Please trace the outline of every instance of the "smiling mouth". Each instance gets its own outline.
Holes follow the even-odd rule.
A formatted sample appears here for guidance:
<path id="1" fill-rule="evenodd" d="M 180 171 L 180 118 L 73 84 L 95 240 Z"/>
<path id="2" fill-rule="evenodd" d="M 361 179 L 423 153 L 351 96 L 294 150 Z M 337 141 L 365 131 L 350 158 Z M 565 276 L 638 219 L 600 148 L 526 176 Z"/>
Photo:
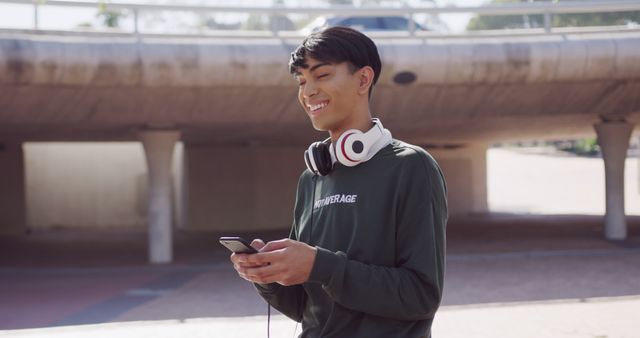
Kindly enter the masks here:
<path id="1" fill-rule="evenodd" d="M 311 105 L 308 106 L 308 108 L 310 113 L 314 114 L 318 112 L 328 105 L 329 101 L 325 101 L 317 104 Z"/>

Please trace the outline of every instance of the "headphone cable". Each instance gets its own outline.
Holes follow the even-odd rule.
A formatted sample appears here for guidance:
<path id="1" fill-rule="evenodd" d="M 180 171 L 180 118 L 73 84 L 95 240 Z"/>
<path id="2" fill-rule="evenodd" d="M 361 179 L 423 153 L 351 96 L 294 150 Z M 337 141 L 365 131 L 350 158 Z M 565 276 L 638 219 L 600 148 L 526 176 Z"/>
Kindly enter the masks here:
<path id="1" fill-rule="evenodd" d="M 313 194 L 311 200 L 311 207 L 310 224 L 309 239 L 309 243 L 307 244 L 311 245 L 311 241 L 313 233 L 313 219 L 315 196 L 316 192 L 317 180 L 318 175 L 317 174 L 313 176 Z"/>
<path id="2" fill-rule="evenodd" d="M 313 183 L 313 192 L 311 200 L 310 219 L 309 240 L 307 244 L 311 245 L 311 241 L 313 233 L 313 220 L 314 206 L 316 191 L 318 174 L 314 174 L 313 179 L 312 177 Z M 301 314 L 301 319 L 302 317 L 304 308 L 305 292 L 306 292 L 303 285 L 301 285 L 302 289 L 299 306 L 299 311 Z M 297 331 L 298 323 L 297 321 L 294 331 L 294 338 Z"/>
<path id="3" fill-rule="evenodd" d="M 316 188 L 316 184 L 317 186 L 316 180 L 318 175 L 313 175 L 313 194 L 311 200 L 311 205 L 310 226 L 310 230 L 309 243 L 311 240 L 313 225 L 313 210 Z M 268 306 L 268 310 L 267 333 L 267 338 L 270 338 L 270 309 L 271 307 L 269 302 L 267 302 Z M 304 302 L 304 287 L 302 295 L 301 293 L 300 307 L 302 307 Z M 294 338 L 297 331 L 298 323 L 297 321 L 294 330 Z M 302 313 L 302 308 L 298 310 Z M 298 238 L 300 234 L 297 234 Z"/>

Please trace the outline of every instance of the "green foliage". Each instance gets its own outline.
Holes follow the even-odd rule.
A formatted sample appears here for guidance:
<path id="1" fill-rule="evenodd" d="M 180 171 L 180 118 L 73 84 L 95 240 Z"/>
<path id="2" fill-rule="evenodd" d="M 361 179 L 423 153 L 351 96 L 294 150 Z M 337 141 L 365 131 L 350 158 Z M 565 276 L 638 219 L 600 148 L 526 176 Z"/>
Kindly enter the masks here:
<path id="1" fill-rule="evenodd" d="M 102 19 L 102 24 L 107 27 L 114 28 L 119 27 L 119 22 L 121 18 L 125 17 L 124 13 L 119 10 L 108 9 L 106 3 L 101 0 L 98 4 L 98 12 L 95 17 Z"/>
<path id="2" fill-rule="evenodd" d="M 243 25 L 245 30 L 264 30 L 268 29 L 268 23 L 269 25 L 268 17 L 265 15 L 261 14 L 251 13 L 248 18 Z"/>
<path id="3" fill-rule="evenodd" d="M 574 140 L 561 142 L 556 142 L 557 149 L 575 154 L 581 156 L 596 156 L 600 154 L 600 148 L 597 142 L 597 138 L 589 138 L 585 139 Z"/>
<path id="4" fill-rule="evenodd" d="M 76 27 L 81 28 L 91 28 L 94 26 L 89 22 L 83 22 L 79 23 Z"/>
<path id="5" fill-rule="evenodd" d="M 246 30 L 273 30 L 277 31 L 290 30 L 295 30 L 296 28 L 295 24 L 285 15 L 274 15 L 256 14 L 254 13 L 249 15 L 248 19 L 244 23 L 243 28 Z"/>
<path id="6" fill-rule="evenodd" d="M 618 12 L 596 13 L 590 13 L 568 14 L 556 15 L 557 19 L 554 19 L 554 26 L 564 27 L 589 26 L 624 25 L 630 23 L 640 23 L 640 11 L 635 11 L 633 12 Z"/>
<path id="7" fill-rule="evenodd" d="M 624 25 L 630 23 L 640 23 L 640 11 L 633 11 L 629 12 L 584 13 L 552 15 L 552 27 L 558 27 L 598 26 L 617 25 Z M 533 15 L 481 16 L 474 17 L 467 26 L 467 30 L 483 30 L 494 29 L 538 27 L 544 27 L 544 18 L 543 14 Z M 529 1 L 507 0 L 493 0 L 490 4 L 521 3 L 525 3 Z M 535 0 L 532 2 L 550 2 L 547 0 Z M 565 2 L 578 0 L 564 0 Z M 561 2 L 559 0 L 554 2 Z"/>

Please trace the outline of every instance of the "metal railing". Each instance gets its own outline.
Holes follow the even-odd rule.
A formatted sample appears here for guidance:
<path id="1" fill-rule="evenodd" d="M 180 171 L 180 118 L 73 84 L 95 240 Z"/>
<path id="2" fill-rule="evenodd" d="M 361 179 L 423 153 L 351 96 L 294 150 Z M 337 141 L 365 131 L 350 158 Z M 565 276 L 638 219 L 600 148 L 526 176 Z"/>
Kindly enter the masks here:
<path id="1" fill-rule="evenodd" d="M 314 7 L 288 7 L 277 5 L 261 7 L 257 6 L 223 6 L 191 5 L 124 3 L 112 3 L 54 0 L 0 0 L 0 4 L 13 4 L 32 5 L 34 22 L 32 30 L 37 31 L 43 31 L 40 26 L 40 14 L 39 10 L 41 6 L 78 7 L 112 10 L 125 10 L 133 13 L 133 29 L 123 34 L 138 36 L 145 33 L 140 30 L 140 16 L 142 12 L 151 11 L 177 11 L 199 13 L 239 13 L 275 15 L 292 14 L 323 15 L 352 16 L 404 16 L 409 18 L 408 36 L 416 35 L 414 16 L 420 14 L 427 14 L 432 15 L 470 13 L 480 15 L 500 16 L 511 15 L 544 15 L 544 33 L 552 33 L 554 30 L 552 16 L 560 14 L 567 14 L 640 11 L 640 0 L 582 1 L 558 2 L 554 1 L 544 2 L 514 3 L 468 7 L 447 6 L 443 7 L 372 7 L 364 6 L 360 7 L 348 6 Z M 275 29 L 259 36 L 279 36 L 285 32 Z M 207 36 L 208 34 L 196 33 L 194 34 L 182 34 L 179 36 Z M 228 31 L 224 31 L 223 35 L 235 35 Z M 173 36 L 179 34 L 160 34 Z"/>

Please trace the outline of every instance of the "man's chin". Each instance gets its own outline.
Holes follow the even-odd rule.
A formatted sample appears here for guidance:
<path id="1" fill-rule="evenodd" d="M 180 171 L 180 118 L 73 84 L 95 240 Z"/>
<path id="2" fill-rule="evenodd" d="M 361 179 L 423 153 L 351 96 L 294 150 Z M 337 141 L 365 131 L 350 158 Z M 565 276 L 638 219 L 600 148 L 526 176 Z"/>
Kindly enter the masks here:
<path id="1" fill-rule="evenodd" d="M 326 124 L 319 121 L 314 121 L 312 118 L 311 120 L 312 124 L 315 130 L 320 131 L 327 131 L 330 129 Z"/>

